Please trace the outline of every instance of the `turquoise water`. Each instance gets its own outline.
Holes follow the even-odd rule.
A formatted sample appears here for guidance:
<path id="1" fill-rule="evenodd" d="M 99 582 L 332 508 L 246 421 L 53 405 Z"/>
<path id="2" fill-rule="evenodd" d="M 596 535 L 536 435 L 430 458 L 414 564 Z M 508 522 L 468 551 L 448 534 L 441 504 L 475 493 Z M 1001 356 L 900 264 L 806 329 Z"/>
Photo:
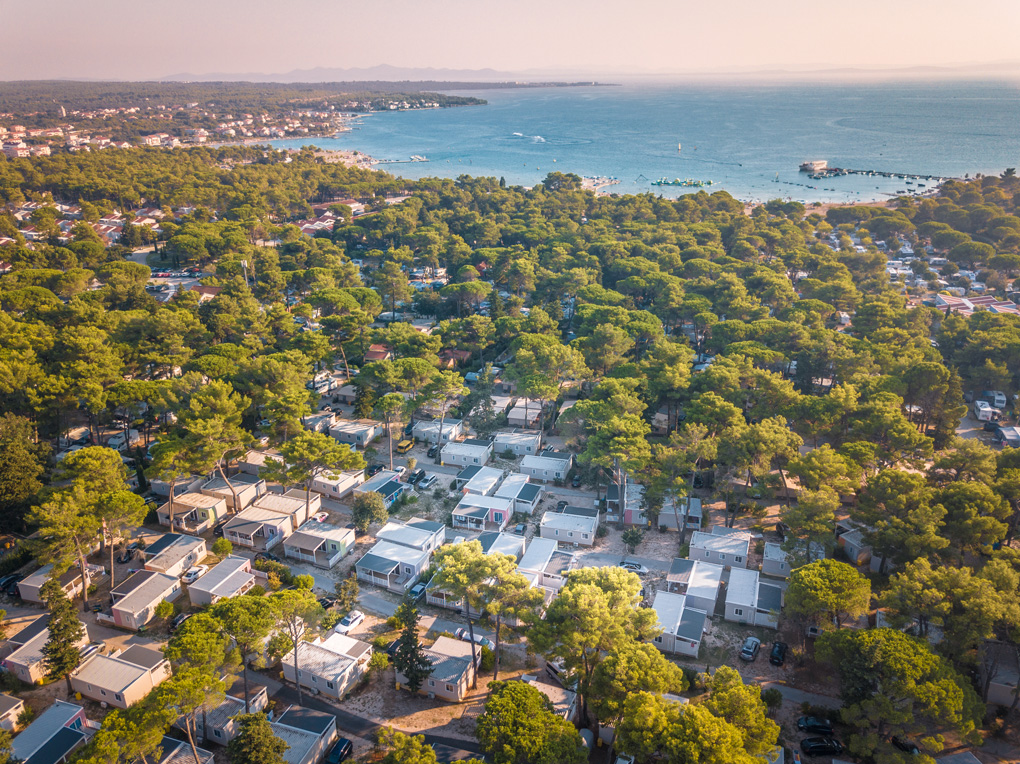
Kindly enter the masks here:
<path id="1" fill-rule="evenodd" d="M 551 171 L 614 177 L 622 182 L 610 190 L 627 193 L 654 192 L 673 197 L 693 190 L 689 188 L 652 186 L 649 182 L 662 177 L 704 179 L 742 199 L 790 198 L 809 202 L 871 200 L 918 187 L 903 180 L 851 175 L 816 181 L 797 171 L 802 160 L 824 159 L 836 167 L 951 176 L 997 173 L 1020 164 L 1020 83 L 950 83 L 848 85 L 592 87 L 472 91 L 489 102 L 486 106 L 370 114 L 354 130 L 336 137 L 273 141 L 280 148 L 313 144 L 326 149 L 358 149 L 380 160 L 426 155 L 428 163 L 378 165 L 380 169 L 408 178 L 484 175 L 505 177 L 509 184 L 533 185 Z"/>

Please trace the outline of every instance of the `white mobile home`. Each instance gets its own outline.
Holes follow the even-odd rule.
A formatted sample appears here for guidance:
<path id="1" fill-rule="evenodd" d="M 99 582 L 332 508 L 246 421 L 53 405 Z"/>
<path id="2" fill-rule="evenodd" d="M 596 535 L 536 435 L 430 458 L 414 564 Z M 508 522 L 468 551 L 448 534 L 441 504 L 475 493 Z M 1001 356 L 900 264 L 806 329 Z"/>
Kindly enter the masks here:
<path id="1" fill-rule="evenodd" d="M 569 453 L 546 450 L 540 454 L 532 456 L 525 456 L 522 460 L 520 467 L 520 473 L 526 475 L 533 480 L 541 482 L 561 481 L 565 480 L 573 464 L 573 455 Z"/>
<path id="2" fill-rule="evenodd" d="M 441 464 L 447 465 L 461 466 L 465 467 L 474 465 L 483 466 L 488 462 L 492 455 L 492 442 L 470 439 L 465 441 L 448 443 L 441 449 Z"/>
<path id="3" fill-rule="evenodd" d="M 784 590 L 780 585 L 762 582 L 758 571 L 736 568 L 730 570 L 730 578 L 726 595 L 725 620 L 771 628 L 778 628 L 778 622 L 783 603 Z"/>
<path id="4" fill-rule="evenodd" d="M 656 591 L 652 606 L 656 613 L 659 627 L 664 631 L 651 641 L 661 651 L 668 654 L 679 654 L 695 658 L 697 657 L 708 616 L 707 612 L 689 606 L 685 595 L 661 591 Z"/>
<path id="5" fill-rule="evenodd" d="M 230 555 L 213 567 L 188 587 L 191 604 L 200 606 L 214 604 L 220 600 L 244 594 L 255 585 L 255 576 L 248 558 Z"/>
<path id="6" fill-rule="evenodd" d="M 413 437 L 418 441 L 433 444 L 444 444 L 458 440 L 465 435 L 463 420 L 446 418 L 442 423 L 442 436 L 440 440 L 440 420 L 422 421 L 415 422 L 413 429 Z"/>
<path id="7" fill-rule="evenodd" d="M 694 532 L 691 537 L 689 547 L 689 559 L 706 561 L 725 566 L 732 566 L 736 568 L 746 568 L 750 543 L 749 538 L 743 535 L 715 535 L 703 532 Z"/>
<path id="8" fill-rule="evenodd" d="M 540 502 L 544 491 L 543 486 L 537 483 L 532 483 L 526 475 L 515 473 L 506 477 L 495 493 L 495 497 L 504 498 L 513 501 L 513 511 L 531 515 Z"/>
<path id="9" fill-rule="evenodd" d="M 502 431 L 495 434 L 494 439 L 494 452 L 499 455 L 509 452 L 518 457 L 537 454 L 541 450 L 542 436 L 541 431 L 516 430 Z"/>
<path id="10" fill-rule="evenodd" d="M 340 419 L 329 428 L 329 434 L 339 442 L 357 446 L 363 448 L 380 436 L 385 434 L 385 425 L 381 422 L 369 419 L 360 419 L 356 420 Z"/>
<path id="11" fill-rule="evenodd" d="M 268 490 L 266 482 L 260 478 L 242 473 L 238 473 L 229 478 L 229 482 L 218 477 L 209 481 L 202 487 L 201 492 L 207 495 L 222 498 L 233 511 L 238 512 L 251 504 Z"/>
<path id="12" fill-rule="evenodd" d="M 568 506 L 559 512 L 551 510 L 546 512 L 540 522 L 540 537 L 562 543 L 589 546 L 594 544 L 598 523 L 597 510 L 592 510 L 592 514 L 575 513 L 570 511 L 579 509 Z"/>
<path id="13" fill-rule="evenodd" d="M 698 560 L 675 558 L 667 575 L 667 586 L 670 593 L 686 595 L 688 606 L 714 614 L 718 599 L 724 568 L 719 565 Z"/>

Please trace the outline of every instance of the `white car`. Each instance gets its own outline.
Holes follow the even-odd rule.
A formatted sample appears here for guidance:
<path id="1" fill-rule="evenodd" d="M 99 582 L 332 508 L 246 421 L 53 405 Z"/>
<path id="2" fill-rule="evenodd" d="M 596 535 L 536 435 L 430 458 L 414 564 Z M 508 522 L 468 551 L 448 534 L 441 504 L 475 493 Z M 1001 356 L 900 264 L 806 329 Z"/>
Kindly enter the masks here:
<path id="1" fill-rule="evenodd" d="M 188 569 L 182 576 L 182 582 L 186 584 L 191 584 L 198 580 L 208 570 L 208 566 L 204 565 L 196 565 Z"/>
<path id="2" fill-rule="evenodd" d="M 334 632 L 340 634 L 346 634 L 352 630 L 364 621 L 365 615 L 360 611 L 352 610 L 337 623 L 334 628 Z"/>
<path id="3" fill-rule="evenodd" d="M 645 574 L 649 572 L 645 566 L 636 562 L 625 560 L 618 564 L 618 566 L 626 570 L 639 574 Z"/>
<path id="4" fill-rule="evenodd" d="M 406 467 L 401 465 L 394 467 L 394 471 L 398 477 L 402 477 L 406 472 Z"/>

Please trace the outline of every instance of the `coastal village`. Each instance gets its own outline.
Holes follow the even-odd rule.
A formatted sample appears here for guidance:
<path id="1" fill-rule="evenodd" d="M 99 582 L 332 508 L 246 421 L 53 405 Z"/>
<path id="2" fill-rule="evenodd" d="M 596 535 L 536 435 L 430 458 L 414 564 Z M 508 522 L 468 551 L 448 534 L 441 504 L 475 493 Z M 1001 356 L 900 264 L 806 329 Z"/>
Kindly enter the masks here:
<path id="1" fill-rule="evenodd" d="M 217 127 L 113 143 L 97 128 L 106 111 L 72 111 L 60 128 L 2 127 L 5 203 L 0 221 L 0 296 L 8 339 L 0 353 L 4 448 L 37 487 L 7 494 L 0 578 L 3 625 L 0 720 L 12 758 L 27 762 L 248 762 L 245 745 L 273 748 L 286 764 L 439 761 L 642 763 L 673 760 L 662 742 L 688 728 L 700 762 L 1015 762 L 1020 691 L 1017 426 L 1020 242 L 1016 175 L 942 183 L 935 197 L 815 211 L 793 202 L 771 202 L 750 212 L 723 191 L 667 201 L 594 195 L 591 180 L 555 173 L 534 189 L 507 188 L 493 180 L 395 182 L 389 176 L 299 153 L 234 147 L 215 172 L 238 198 L 219 208 L 212 193 L 183 204 L 123 204 L 32 186 L 31 170 L 55 147 L 129 157 L 184 156 L 209 140 L 303 136 L 342 128 L 340 111 L 302 111 L 283 117 L 202 111 Z M 273 182 L 256 189 L 251 168 L 289 174 L 335 173 L 281 215 L 268 212 Z M 47 384 L 42 368 L 59 370 L 61 385 Z M 436 108 L 399 100 L 387 108 Z"/>

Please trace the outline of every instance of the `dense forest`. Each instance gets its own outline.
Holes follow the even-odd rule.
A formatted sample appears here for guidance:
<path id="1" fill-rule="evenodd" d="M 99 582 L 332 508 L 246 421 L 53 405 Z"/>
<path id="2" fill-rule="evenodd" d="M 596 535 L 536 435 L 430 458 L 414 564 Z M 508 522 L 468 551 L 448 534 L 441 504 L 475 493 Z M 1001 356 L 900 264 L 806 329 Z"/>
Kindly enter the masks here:
<path id="1" fill-rule="evenodd" d="M 257 420 L 269 420 L 277 442 L 296 431 L 314 401 L 304 386 L 314 368 L 337 362 L 358 365 L 359 413 L 378 415 L 391 392 L 409 393 L 413 402 L 448 401 L 481 432 L 493 428 L 484 381 L 461 402 L 462 373 L 502 359 L 518 393 L 549 405 L 575 393 L 581 399 L 555 422 L 576 448 L 589 480 L 630 477 L 645 486 L 646 510 L 653 516 L 690 492 L 721 501 L 727 524 L 757 512 L 762 496 L 782 497 L 787 549 L 804 565 L 791 582 L 786 617 L 828 632 L 814 656 L 840 675 L 851 752 L 880 761 L 909 760 L 889 743 L 889 735 L 921 735 L 925 754 L 940 751 L 946 734 L 971 739 L 984 721 L 984 640 L 1014 638 L 1020 626 L 1020 554 L 1011 546 L 1020 520 L 1020 451 L 957 438 L 969 391 L 1002 390 L 1010 401 L 1020 388 L 1020 315 L 988 310 L 944 310 L 932 300 L 945 283 L 968 293 L 975 282 L 1004 299 L 1020 269 L 1020 181 L 1013 173 L 945 184 L 935 198 L 901 199 L 889 207 L 836 207 L 817 213 L 796 202 L 773 201 L 749 211 L 725 191 L 670 200 L 654 196 L 594 196 L 574 175 L 554 173 L 530 190 L 489 178 L 404 180 L 321 162 L 308 150 L 289 155 L 254 148 L 111 151 L 0 162 L 0 200 L 11 206 L 28 199 L 73 202 L 101 211 L 156 205 L 167 210 L 158 245 L 163 257 L 204 270 L 203 284 L 224 288 L 209 302 L 188 291 L 163 304 L 145 291 L 150 269 L 124 260 L 124 249 L 105 249 L 82 228 L 69 244 L 23 242 L 13 216 L 0 217 L 0 232 L 17 240 L 0 252 L 14 268 L 0 279 L 0 439 L 4 444 L 0 518 L 14 530 L 46 490 L 53 461 L 44 443 L 74 423 L 97 427 L 120 417 L 155 431 L 168 413 L 187 409 L 175 437 L 209 436 L 196 413 L 229 410 L 249 442 Z M 654 698 L 636 693 L 605 713 L 643 761 L 659 755 L 642 725 L 660 711 Z M 881 564 L 866 576 L 847 565 L 819 564 L 822 551 L 833 555 L 837 519 L 859 526 Z M 315 202 L 364 201 L 372 212 L 356 218 L 337 205 L 337 226 L 310 239 L 291 224 Z M 887 254 L 909 245 L 915 253 L 912 287 L 889 277 Z M 881 605 L 892 628 L 849 633 L 838 626 Z M 412 289 L 409 272 L 448 272 L 449 283 L 434 291 Z M 377 321 L 384 311 L 433 319 L 436 330 L 422 334 L 403 320 Z M 468 350 L 472 359 L 458 371 L 447 371 L 440 352 Z M 392 348 L 396 360 L 361 363 L 371 342 Z M 651 433 L 655 413 L 665 412 L 665 432 Z M 320 330 L 306 332 L 294 317 L 317 321 Z M 597 687 L 596 674 L 584 679 L 582 694 Z M 388 207 L 384 198 L 403 193 L 411 197 Z M 554 651 L 557 635 L 540 634 Z"/>

